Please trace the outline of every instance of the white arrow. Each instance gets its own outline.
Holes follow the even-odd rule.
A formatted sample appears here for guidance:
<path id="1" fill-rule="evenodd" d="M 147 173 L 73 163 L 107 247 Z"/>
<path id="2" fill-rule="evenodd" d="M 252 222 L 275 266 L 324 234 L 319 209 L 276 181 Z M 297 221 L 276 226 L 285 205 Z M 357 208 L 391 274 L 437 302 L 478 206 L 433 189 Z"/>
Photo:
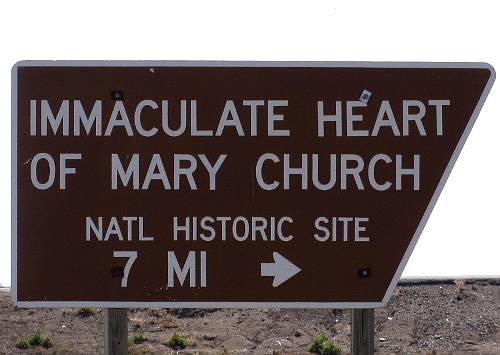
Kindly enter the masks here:
<path id="1" fill-rule="evenodd" d="M 261 276 L 274 276 L 273 287 L 277 287 L 292 277 L 296 274 L 302 270 L 277 252 L 273 252 L 274 263 L 261 263 Z"/>

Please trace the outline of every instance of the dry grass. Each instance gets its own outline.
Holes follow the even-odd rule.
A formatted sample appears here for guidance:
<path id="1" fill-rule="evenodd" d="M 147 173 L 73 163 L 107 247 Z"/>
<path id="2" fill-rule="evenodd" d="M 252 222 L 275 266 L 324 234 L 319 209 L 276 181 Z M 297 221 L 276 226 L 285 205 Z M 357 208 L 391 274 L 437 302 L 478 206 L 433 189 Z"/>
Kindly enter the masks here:
<path id="1" fill-rule="evenodd" d="M 176 321 L 173 317 L 170 316 L 168 316 L 162 320 L 160 326 L 164 329 L 169 329 L 178 328 L 178 324 L 177 326 Z"/>
<path id="2" fill-rule="evenodd" d="M 454 283 L 458 291 L 460 292 L 464 291 L 465 287 L 465 280 L 455 280 Z"/>
<path id="3" fill-rule="evenodd" d="M 150 311 L 151 316 L 156 317 L 154 318 L 159 318 L 163 315 L 164 311 L 164 309 L 160 308 L 151 308 Z"/>
<path id="4" fill-rule="evenodd" d="M 144 319 L 137 317 L 133 317 L 129 318 L 130 323 L 131 323 L 135 330 L 137 330 L 143 328 L 145 323 Z"/>
<path id="5" fill-rule="evenodd" d="M 461 300 L 463 298 L 465 289 L 465 280 L 455 280 L 454 282 L 457 292 L 457 297 L 456 295 L 457 300 Z"/>

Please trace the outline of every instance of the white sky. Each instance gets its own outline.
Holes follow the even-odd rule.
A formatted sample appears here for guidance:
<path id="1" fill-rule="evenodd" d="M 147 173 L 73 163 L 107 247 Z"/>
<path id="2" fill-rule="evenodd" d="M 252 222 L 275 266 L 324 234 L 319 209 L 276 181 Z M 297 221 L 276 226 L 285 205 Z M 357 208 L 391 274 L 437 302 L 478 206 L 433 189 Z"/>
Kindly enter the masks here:
<path id="1" fill-rule="evenodd" d="M 494 1 L 421 0 L 417 1 L 259 1 L 145 1 L 99 1 L 1 0 L 0 5 L 0 148 L 1 156 L 0 187 L 0 283 L 10 285 L 10 70 L 15 61 L 27 59 L 134 59 L 167 60 L 238 60 L 405 61 L 486 61 L 500 70 L 500 49 L 498 38 L 500 32 L 499 5 Z M 403 276 L 440 275 L 500 275 L 500 236 L 496 226 L 500 196 L 500 172 L 498 154 L 500 150 L 500 92 L 496 83 L 486 103 L 406 268 Z"/>

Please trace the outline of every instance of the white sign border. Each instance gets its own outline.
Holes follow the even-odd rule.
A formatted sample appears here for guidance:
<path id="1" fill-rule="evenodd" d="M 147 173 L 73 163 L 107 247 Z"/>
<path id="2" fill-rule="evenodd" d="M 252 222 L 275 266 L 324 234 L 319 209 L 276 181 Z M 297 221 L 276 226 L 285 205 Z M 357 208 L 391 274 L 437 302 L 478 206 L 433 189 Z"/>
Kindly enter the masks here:
<path id="1" fill-rule="evenodd" d="M 11 284 L 11 300 L 17 307 L 30 308 L 66 308 L 89 307 L 112 308 L 268 308 L 324 308 L 335 309 L 358 308 L 375 308 L 385 306 L 390 299 L 414 248 L 421 234 L 469 134 L 490 91 L 496 76 L 494 68 L 489 63 L 479 62 L 360 62 L 355 61 L 341 62 L 319 61 L 315 62 L 307 61 L 160 61 L 129 61 L 101 60 L 75 61 L 60 60 L 56 61 L 42 60 L 18 61 L 12 68 L 11 101 Z M 489 69 L 490 77 L 466 127 L 457 145 L 417 228 L 390 284 L 381 302 L 141 302 L 129 301 L 125 302 L 93 301 L 18 301 L 17 296 L 17 70 L 21 67 L 318 67 L 341 68 L 408 68 Z"/>

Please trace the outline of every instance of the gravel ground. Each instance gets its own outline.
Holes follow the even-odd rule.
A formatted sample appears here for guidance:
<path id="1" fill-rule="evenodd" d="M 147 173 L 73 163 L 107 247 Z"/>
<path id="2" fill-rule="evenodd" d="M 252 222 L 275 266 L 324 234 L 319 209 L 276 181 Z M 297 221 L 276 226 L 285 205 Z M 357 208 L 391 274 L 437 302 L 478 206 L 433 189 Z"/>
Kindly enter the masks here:
<path id="1" fill-rule="evenodd" d="M 339 344 L 345 353 L 349 353 L 350 310 L 260 310 L 140 309 L 129 309 L 129 337 L 142 331 L 148 340 L 141 344 L 129 347 L 131 354 L 151 354 L 189 353 L 196 354 L 247 353 L 281 353 L 306 354 L 314 336 L 323 333 Z M 375 310 L 375 350 L 380 353 L 461 353 L 500 354 L 500 286 L 485 282 L 477 283 L 464 284 L 407 285 L 398 287 L 390 303 L 386 307 Z M 0 354 L 98 354 L 103 352 L 103 312 L 99 309 L 87 316 L 81 315 L 78 309 L 18 309 L 11 304 L 9 292 L 0 292 Z M 54 346 L 49 349 L 38 347 L 21 350 L 16 348 L 16 341 L 33 333 L 38 329 L 52 340 Z M 185 350 L 172 349 L 167 343 L 174 331 L 187 336 L 190 343 Z"/>

